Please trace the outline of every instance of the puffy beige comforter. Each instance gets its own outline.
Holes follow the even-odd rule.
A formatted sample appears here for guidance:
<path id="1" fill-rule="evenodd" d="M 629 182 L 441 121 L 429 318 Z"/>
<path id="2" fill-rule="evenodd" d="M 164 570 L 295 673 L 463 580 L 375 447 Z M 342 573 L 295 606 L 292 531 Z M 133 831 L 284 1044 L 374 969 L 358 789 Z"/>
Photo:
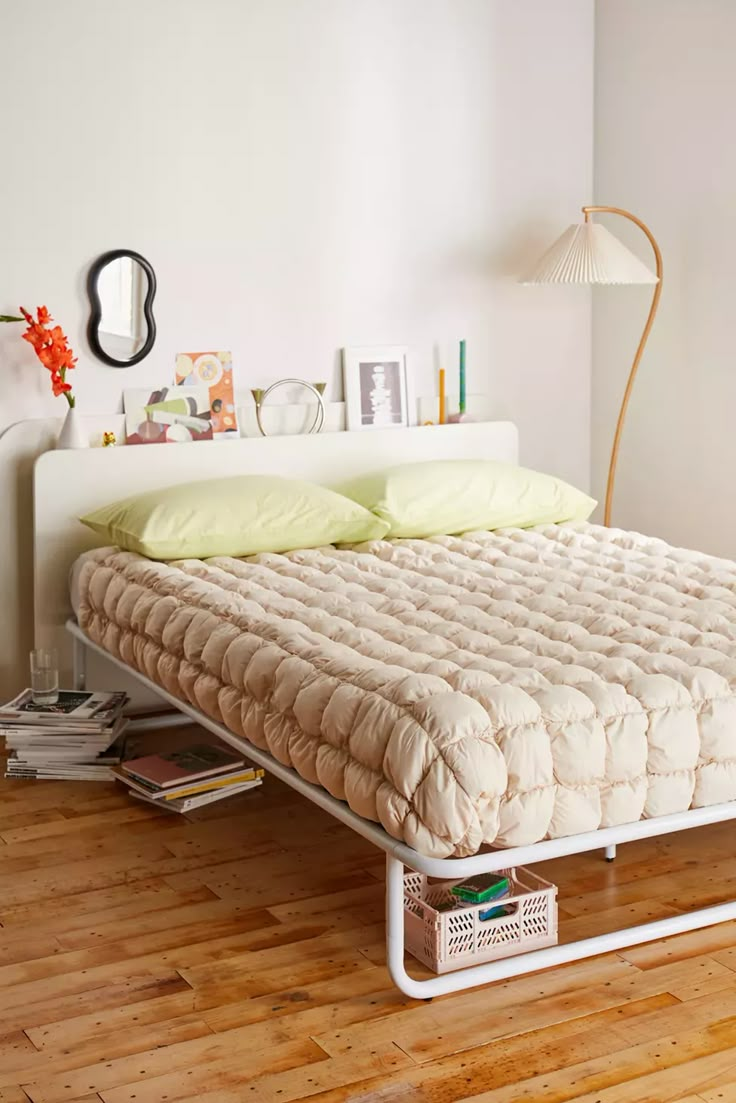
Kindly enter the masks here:
<path id="1" fill-rule="evenodd" d="M 485 843 L 509 846 L 736 799 L 736 564 L 679 549 L 638 535 L 585 524 L 362 545 L 351 550 L 320 549 L 246 559 L 219 558 L 162 564 L 111 548 L 91 552 L 79 572 L 79 621 L 92 639 L 163 687 L 251 741 L 427 856 L 469 855 Z"/>

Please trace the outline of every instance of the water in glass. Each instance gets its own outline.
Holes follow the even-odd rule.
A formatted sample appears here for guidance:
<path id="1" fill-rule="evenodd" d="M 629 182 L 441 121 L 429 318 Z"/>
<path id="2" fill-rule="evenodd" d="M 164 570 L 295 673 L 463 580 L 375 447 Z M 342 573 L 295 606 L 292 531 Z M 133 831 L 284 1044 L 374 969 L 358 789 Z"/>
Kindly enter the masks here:
<path id="1" fill-rule="evenodd" d="M 53 649 L 37 649 L 31 652 L 30 668 L 31 672 L 31 686 L 33 702 L 38 705 L 51 705 L 56 703 L 58 699 L 59 685 L 57 652 Z"/>

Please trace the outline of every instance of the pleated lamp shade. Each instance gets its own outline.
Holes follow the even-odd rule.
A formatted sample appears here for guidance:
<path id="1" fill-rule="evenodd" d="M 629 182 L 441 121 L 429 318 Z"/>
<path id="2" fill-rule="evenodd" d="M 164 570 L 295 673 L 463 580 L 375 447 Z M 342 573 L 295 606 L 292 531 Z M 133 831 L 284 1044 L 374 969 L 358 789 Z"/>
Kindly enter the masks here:
<path id="1" fill-rule="evenodd" d="M 600 223 L 589 221 L 571 225 L 545 253 L 532 271 L 519 281 L 525 284 L 556 283 L 591 284 L 654 284 L 658 282 L 657 276 L 637 257 Z"/>

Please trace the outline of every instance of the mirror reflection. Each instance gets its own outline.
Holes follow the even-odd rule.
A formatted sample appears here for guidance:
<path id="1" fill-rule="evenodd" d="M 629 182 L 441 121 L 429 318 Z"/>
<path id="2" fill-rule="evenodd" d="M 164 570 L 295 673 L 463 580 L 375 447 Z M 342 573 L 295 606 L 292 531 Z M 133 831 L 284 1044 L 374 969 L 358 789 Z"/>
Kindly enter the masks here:
<path id="1" fill-rule="evenodd" d="M 102 254 L 90 267 L 87 283 L 91 309 L 88 330 L 89 346 L 96 357 L 111 366 L 124 368 L 142 360 L 153 348 L 156 335 L 156 325 L 152 309 L 156 288 L 156 277 L 150 262 L 138 253 L 127 249 L 118 249 Z"/>
<path id="2" fill-rule="evenodd" d="M 141 350 L 149 333 L 143 308 L 148 286 L 148 276 L 137 260 L 130 256 L 120 256 L 106 264 L 100 271 L 97 283 L 101 312 L 98 334 L 100 346 L 106 354 L 117 361 L 128 362 Z"/>

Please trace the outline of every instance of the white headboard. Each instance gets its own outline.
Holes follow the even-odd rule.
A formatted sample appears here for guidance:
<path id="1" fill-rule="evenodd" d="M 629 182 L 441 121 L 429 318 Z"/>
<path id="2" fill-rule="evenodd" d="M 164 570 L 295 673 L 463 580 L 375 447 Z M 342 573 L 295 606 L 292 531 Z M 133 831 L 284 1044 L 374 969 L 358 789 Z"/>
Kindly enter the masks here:
<path id="1" fill-rule="evenodd" d="M 77 520 L 79 516 L 97 507 L 135 493 L 190 481 L 250 473 L 280 474 L 334 486 L 345 480 L 399 463 L 442 458 L 482 458 L 518 462 L 518 432 L 511 422 L 489 422 L 396 429 L 260 438 L 208 443 L 48 451 L 37 460 L 34 473 L 34 623 L 36 645 L 58 647 L 63 680 L 69 681 L 71 645 L 62 625 L 71 614 L 68 580 L 69 570 L 77 555 L 100 541 Z"/>

